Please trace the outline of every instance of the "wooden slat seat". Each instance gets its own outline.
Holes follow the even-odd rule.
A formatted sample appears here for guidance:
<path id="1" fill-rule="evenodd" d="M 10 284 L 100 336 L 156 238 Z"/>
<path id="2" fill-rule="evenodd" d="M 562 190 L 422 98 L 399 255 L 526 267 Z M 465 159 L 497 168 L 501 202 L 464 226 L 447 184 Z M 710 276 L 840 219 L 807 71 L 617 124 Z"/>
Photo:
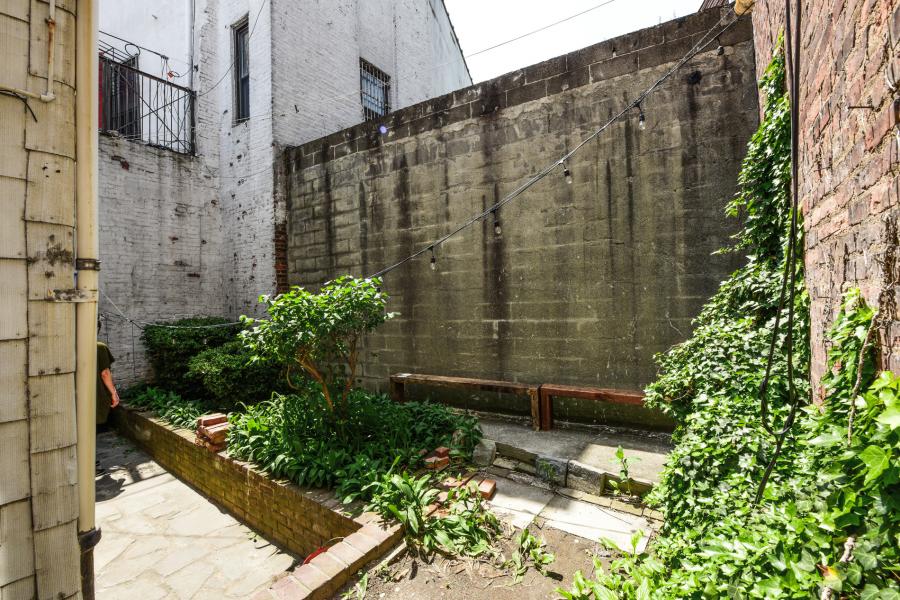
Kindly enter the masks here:
<path id="1" fill-rule="evenodd" d="M 514 382 L 471 378 L 409 373 L 399 373 L 390 376 L 390 388 L 392 398 L 398 402 L 405 402 L 405 388 L 406 384 L 412 384 L 468 390 L 511 394 L 530 398 L 530 404 L 533 428 L 537 430 L 541 428 L 539 404 L 539 386 Z"/>
<path id="2" fill-rule="evenodd" d="M 602 401 L 618 404 L 643 406 L 644 394 L 639 391 L 634 391 L 583 386 L 544 384 L 539 387 L 540 405 L 540 414 L 539 419 L 542 430 L 549 430 L 553 428 L 553 397 L 561 397 L 578 398 Z"/>

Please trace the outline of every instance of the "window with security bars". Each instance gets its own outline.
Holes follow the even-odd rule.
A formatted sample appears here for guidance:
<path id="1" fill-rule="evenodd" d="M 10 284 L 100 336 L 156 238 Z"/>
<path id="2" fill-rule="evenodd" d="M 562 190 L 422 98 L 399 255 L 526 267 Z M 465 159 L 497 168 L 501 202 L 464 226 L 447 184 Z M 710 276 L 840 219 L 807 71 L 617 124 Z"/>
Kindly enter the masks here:
<path id="1" fill-rule="evenodd" d="M 246 18 L 233 26 L 234 72 L 234 121 L 239 122 L 249 119 L 250 115 L 249 44 L 249 35 L 248 22 Z"/>
<path id="2" fill-rule="evenodd" d="M 360 59 L 360 71 L 361 101 L 365 120 L 368 121 L 382 118 L 390 112 L 390 78 L 387 74 L 363 59 Z"/>

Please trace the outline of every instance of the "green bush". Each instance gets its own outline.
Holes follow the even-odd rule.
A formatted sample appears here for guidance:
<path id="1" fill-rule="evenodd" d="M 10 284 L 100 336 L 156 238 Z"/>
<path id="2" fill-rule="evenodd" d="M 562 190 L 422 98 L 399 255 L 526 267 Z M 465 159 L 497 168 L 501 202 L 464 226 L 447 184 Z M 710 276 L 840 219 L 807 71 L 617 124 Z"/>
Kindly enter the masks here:
<path id="1" fill-rule="evenodd" d="M 297 286 L 275 297 L 261 296 L 260 301 L 266 304 L 268 318 L 259 320 L 241 317 L 250 328 L 240 334 L 260 359 L 272 359 L 299 372 L 304 372 L 319 385 L 329 410 L 334 411 L 336 403 L 339 413 L 344 413 L 355 375 L 360 342 L 364 336 L 394 315 L 385 311 L 388 296 L 380 290 L 381 279 L 360 279 L 349 276 L 343 276 L 326 284 L 315 294 Z"/>
<path id="2" fill-rule="evenodd" d="M 233 455 L 256 463 L 277 477 L 284 477 L 300 485 L 315 487 L 336 487 L 339 495 L 347 501 L 360 497 L 368 499 L 362 490 L 395 467 L 413 468 L 421 461 L 420 451 L 446 445 L 458 456 L 469 457 L 482 436 L 475 419 L 455 413 L 447 407 L 413 402 L 398 404 L 383 395 L 353 389 L 347 398 L 348 417 L 336 422 L 318 386 L 311 386 L 299 394 L 275 395 L 272 399 L 247 408 L 245 413 L 232 413 L 229 435 L 229 450 Z"/>
<path id="3" fill-rule="evenodd" d="M 194 317 L 171 322 L 149 325 L 142 332 L 141 339 L 146 348 L 148 359 L 153 368 L 153 384 L 189 398 L 204 398 L 208 396 L 201 382 L 191 377 L 188 373 L 189 360 L 204 350 L 217 347 L 234 340 L 241 326 L 217 326 L 229 323 L 226 319 L 218 317 Z M 204 326 L 202 329 L 190 327 Z M 218 327 L 207 327 L 214 324 Z"/>
<path id="4" fill-rule="evenodd" d="M 253 360 L 253 355 L 240 340 L 234 340 L 217 347 L 202 351 L 189 360 L 187 374 L 188 380 L 201 382 L 207 394 L 219 409 L 227 411 L 233 410 L 238 404 L 252 404 L 269 398 L 274 391 L 285 391 L 284 379 L 279 365 L 266 361 Z"/>

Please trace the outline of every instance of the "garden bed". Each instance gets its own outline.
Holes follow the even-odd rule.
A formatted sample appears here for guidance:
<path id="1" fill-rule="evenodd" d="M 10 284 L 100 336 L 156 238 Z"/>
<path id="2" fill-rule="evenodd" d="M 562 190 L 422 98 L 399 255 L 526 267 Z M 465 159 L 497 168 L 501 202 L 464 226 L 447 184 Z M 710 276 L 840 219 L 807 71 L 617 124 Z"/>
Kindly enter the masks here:
<path id="1" fill-rule="evenodd" d="M 305 598 L 326 597 L 365 564 L 380 557 L 403 537 L 400 526 L 382 524 L 377 515 L 352 509 L 355 505 L 344 505 L 330 490 L 304 489 L 285 481 L 274 480 L 248 463 L 230 458 L 226 452 L 215 453 L 195 444 L 193 432 L 174 428 L 148 414 L 123 405 L 114 412 L 113 423 L 120 434 L 132 440 L 171 473 L 201 493 L 219 507 L 279 546 L 300 556 L 307 556 L 321 547 L 333 544 L 328 551 L 316 557 L 310 564 L 296 569 L 291 577 L 280 583 L 283 588 L 294 587 L 298 593 L 290 597 Z"/>

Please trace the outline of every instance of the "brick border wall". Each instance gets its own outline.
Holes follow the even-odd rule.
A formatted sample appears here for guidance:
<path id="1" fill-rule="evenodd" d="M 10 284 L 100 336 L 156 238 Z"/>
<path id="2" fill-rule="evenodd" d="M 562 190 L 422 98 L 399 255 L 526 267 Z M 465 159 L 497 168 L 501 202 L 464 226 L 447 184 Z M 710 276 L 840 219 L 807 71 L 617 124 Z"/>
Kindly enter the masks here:
<path id="1" fill-rule="evenodd" d="M 303 558 L 329 540 L 350 535 L 362 527 L 361 523 L 334 509 L 342 504 L 330 493 L 323 490 L 305 490 L 287 482 L 273 480 L 246 463 L 228 457 L 226 452 L 216 454 L 193 443 L 194 432 L 174 429 L 145 413 L 124 407 L 115 412 L 114 423 L 119 432 L 136 443 L 164 468 L 273 543 Z"/>

